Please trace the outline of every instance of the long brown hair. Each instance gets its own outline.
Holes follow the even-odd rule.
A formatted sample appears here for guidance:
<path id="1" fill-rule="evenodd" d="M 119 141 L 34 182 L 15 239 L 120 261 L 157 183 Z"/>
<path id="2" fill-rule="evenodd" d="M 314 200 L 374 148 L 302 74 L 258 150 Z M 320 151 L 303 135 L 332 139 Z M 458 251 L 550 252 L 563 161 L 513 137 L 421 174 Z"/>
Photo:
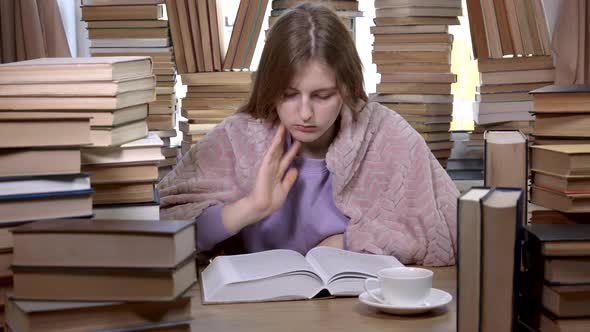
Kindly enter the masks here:
<path id="1" fill-rule="evenodd" d="M 340 19 L 333 11 L 321 5 L 305 3 L 291 9 L 280 17 L 269 30 L 257 72 L 253 78 L 253 87 L 248 101 L 240 111 L 248 113 L 256 118 L 272 121 L 277 120 L 276 103 L 280 101 L 289 85 L 298 67 L 306 64 L 309 60 L 316 59 L 332 68 L 335 72 L 337 85 L 345 104 L 357 112 L 359 101 L 368 101 L 363 82 L 362 64 L 351 36 L 349 32 Z"/>

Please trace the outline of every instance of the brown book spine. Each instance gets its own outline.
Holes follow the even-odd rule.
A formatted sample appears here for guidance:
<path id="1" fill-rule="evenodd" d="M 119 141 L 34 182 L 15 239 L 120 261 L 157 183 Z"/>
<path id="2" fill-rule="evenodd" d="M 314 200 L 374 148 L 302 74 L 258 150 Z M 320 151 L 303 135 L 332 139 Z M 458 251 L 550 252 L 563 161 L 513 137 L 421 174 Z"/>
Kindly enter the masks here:
<path id="1" fill-rule="evenodd" d="M 504 0 L 493 0 L 494 5 L 496 13 L 496 17 L 500 35 L 500 40 L 502 48 L 502 51 L 504 55 L 514 54 L 514 50 L 512 45 L 512 41 L 510 33 L 510 26 L 509 28 L 507 13 Z"/>
<path id="2" fill-rule="evenodd" d="M 467 7 L 469 20 L 469 24 L 472 38 L 473 51 L 475 59 L 482 58 L 487 58 L 490 56 L 486 37 L 486 32 L 484 22 L 483 14 L 480 0 L 467 0 Z"/>

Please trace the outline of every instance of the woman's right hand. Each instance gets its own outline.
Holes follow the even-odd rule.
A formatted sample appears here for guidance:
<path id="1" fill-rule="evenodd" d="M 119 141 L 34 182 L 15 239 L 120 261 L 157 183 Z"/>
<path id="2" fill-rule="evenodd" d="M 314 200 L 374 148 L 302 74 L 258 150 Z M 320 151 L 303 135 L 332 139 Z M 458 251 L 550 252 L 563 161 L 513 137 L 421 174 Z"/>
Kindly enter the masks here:
<path id="1" fill-rule="evenodd" d="M 286 130 L 283 124 L 280 124 L 273 139 L 269 148 L 265 154 L 258 170 L 254 186 L 251 192 L 245 197 L 240 200 L 228 205 L 224 206 L 222 213 L 222 220 L 226 229 L 233 232 L 237 232 L 247 225 L 253 224 L 265 218 L 277 210 L 283 205 L 290 190 L 293 186 L 297 178 L 297 170 L 292 168 L 288 170 L 289 166 L 295 157 L 301 146 L 300 141 L 294 141 L 289 150 L 285 154 L 283 148 L 285 140 Z"/>

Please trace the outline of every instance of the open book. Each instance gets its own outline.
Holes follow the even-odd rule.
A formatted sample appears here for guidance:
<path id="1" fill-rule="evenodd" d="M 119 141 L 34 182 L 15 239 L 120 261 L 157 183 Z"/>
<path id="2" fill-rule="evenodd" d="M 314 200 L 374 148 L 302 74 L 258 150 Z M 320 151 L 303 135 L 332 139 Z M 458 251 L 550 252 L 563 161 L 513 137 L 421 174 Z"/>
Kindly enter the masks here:
<path id="1" fill-rule="evenodd" d="M 403 266 L 395 257 L 357 253 L 329 247 L 318 247 L 310 250 L 305 257 L 296 251 L 280 249 L 241 255 L 216 257 L 212 262 L 202 273 L 202 289 L 203 303 L 241 302 L 309 299 L 314 297 L 324 290 L 333 296 L 355 296 L 363 292 L 363 284 L 365 279 L 369 277 L 376 277 L 377 272 L 384 268 Z"/>

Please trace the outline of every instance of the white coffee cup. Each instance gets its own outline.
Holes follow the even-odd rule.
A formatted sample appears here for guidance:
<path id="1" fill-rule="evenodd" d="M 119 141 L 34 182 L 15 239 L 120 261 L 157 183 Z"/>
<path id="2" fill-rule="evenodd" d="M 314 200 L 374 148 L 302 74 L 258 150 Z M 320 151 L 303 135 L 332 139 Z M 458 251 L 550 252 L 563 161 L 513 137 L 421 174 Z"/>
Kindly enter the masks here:
<path id="1" fill-rule="evenodd" d="M 424 300 L 428 297 L 432 287 L 433 272 L 427 269 L 410 267 L 396 267 L 379 270 L 377 274 L 378 279 L 372 278 L 365 279 L 364 287 L 370 297 L 379 303 L 393 305 L 406 305 L 410 306 L 422 304 Z M 373 282 L 378 282 L 382 297 L 375 294 L 368 285 Z"/>

